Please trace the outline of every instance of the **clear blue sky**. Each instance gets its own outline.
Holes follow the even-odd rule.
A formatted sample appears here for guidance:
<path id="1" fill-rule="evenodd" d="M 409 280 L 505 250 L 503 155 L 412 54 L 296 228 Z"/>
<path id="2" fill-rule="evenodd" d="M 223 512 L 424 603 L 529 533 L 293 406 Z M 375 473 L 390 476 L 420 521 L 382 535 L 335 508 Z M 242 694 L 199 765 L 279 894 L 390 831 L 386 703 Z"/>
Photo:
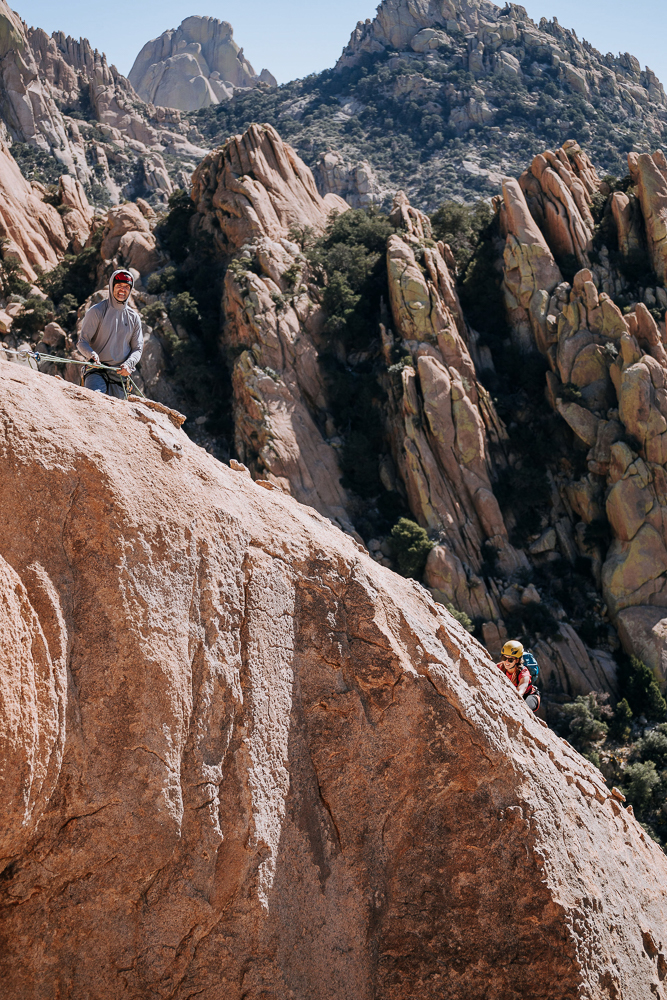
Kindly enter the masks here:
<path id="1" fill-rule="evenodd" d="M 48 31 L 61 30 L 76 37 L 86 37 L 126 74 L 144 43 L 167 29 L 176 27 L 185 17 L 195 14 L 213 16 L 233 24 L 236 39 L 258 72 L 266 66 L 282 83 L 333 66 L 357 21 L 374 16 L 378 0 L 243 0 L 235 5 L 217 0 L 142 0 L 130 6 L 109 4 L 108 0 L 67 0 L 63 3 L 45 0 L 9 0 L 10 4 L 29 25 L 39 26 Z M 629 51 L 654 70 L 667 88 L 667 8 L 662 0 L 586 0 L 523 0 L 529 14 L 538 23 L 541 16 L 556 17 L 564 27 L 573 28 L 602 52 Z"/>

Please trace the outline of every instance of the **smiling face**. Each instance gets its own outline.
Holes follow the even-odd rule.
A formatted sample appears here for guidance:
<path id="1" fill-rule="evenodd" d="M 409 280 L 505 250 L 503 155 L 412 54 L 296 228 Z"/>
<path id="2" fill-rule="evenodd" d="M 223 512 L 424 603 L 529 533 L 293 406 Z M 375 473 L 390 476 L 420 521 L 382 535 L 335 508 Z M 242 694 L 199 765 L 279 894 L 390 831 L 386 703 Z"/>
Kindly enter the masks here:
<path id="1" fill-rule="evenodd" d="M 131 287 L 129 283 L 121 282 L 114 283 L 113 294 L 115 299 L 120 302 L 125 302 L 128 298 L 131 291 Z"/>

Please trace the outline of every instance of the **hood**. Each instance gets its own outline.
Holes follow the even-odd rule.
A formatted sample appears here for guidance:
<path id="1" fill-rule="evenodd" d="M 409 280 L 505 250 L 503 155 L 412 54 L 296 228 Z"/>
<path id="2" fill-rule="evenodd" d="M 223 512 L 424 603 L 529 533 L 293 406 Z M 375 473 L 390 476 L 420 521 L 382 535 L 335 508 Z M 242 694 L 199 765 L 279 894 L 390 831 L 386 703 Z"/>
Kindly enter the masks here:
<path id="1" fill-rule="evenodd" d="M 114 271 L 110 277 L 108 286 L 109 294 L 109 302 L 113 309 L 121 311 L 127 307 L 129 303 L 131 295 L 127 297 L 129 298 L 123 303 L 116 300 L 113 294 L 113 282 L 116 275 L 120 273 L 132 273 L 126 268 L 119 268 Z M 134 279 L 132 279 L 131 292 L 133 291 L 134 285 Z"/>

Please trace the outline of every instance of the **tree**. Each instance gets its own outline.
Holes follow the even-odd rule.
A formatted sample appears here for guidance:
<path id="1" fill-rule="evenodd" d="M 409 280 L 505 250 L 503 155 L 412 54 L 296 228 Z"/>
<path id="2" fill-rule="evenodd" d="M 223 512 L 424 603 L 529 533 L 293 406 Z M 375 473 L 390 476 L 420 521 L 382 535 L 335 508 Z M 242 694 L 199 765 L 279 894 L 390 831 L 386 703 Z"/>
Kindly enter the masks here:
<path id="1" fill-rule="evenodd" d="M 662 769 L 667 768 L 667 725 L 663 724 L 651 732 L 644 738 L 639 741 L 636 748 L 643 762 L 647 762 L 652 761 L 658 767 Z"/>
<path id="2" fill-rule="evenodd" d="M 429 539 L 426 531 L 413 521 L 406 518 L 400 518 L 391 531 L 392 546 L 402 575 L 416 579 L 421 578 L 429 553 L 435 544 Z"/>
<path id="3" fill-rule="evenodd" d="M 633 764 L 626 768 L 624 775 L 623 791 L 627 799 L 640 814 L 646 812 L 651 806 L 655 793 L 659 792 L 661 785 L 661 778 L 657 772 L 655 763 L 650 761 Z"/>
<path id="4" fill-rule="evenodd" d="M 623 698 L 618 703 L 614 712 L 614 716 L 609 725 L 609 732 L 611 737 L 621 743 L 627 743 L 631 737 L 632 731 L 632 712 L 627 700 Z"/>
<path id="5" fill-rule="evenodd" d="M 579 695 L 573 703 L 569 703 L 562 706 L 562 720 L 560 728 L 563 735 L 566 735 L 574 747 L 582 753 L 589 752 L 595 742 L 602 740 L 607 735 L 608 726 L 602 719 L 603 711 L 610 711 L 605 706 L 600 706 L 595 691 L 586 696 Z"/>
<path id="6" fill-rule="evenodd" d="M 634 716 L 645 715 L 648 720 L 663 721 L 667 715 L 667 706 L 651 669 L 635 656 L 624 659 L 619 668 L 618 677 L 622 696 L 626 698 Z"/>

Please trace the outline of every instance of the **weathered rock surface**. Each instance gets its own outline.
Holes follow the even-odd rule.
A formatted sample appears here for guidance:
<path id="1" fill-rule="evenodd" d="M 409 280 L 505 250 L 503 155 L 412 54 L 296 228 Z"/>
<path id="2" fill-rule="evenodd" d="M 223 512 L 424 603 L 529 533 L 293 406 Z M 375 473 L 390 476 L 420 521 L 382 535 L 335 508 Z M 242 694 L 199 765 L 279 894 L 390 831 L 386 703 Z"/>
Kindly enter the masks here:
<path id="1" fill-rule="evenodd" d="M 7 147 L 0 141 L 0 238 L 7 241 L 3 248 L 3 255 L 13 257 L 19 260 L 27 277 L 34 281 L 38 272 L 51 270 L 66 250 L 69 242 L 69 235 L 65 230 L 62 218 L 54 207 L 44 203 L 42 193 L 39 189 L 33 187 L 25 180 Z M 80 221 L 85 226 L 83 216 Z"/>
<path id="2" fill-rule="evenodd" d="M 331 211 L 345 211 L 350 207 L 339 197 L 330 193 L 322 198 L 318 192 L 312 173 L 290 146 L 282 141 L 275 129 L 267 125 L 252 125 L 244 135 L 232 138 L 224 147 L 209 154 L 198 167 L 192 178 L 192 197 L 198 212 L 207 222 L 207 228 L 212 231 L 223 251 L 229 253 L 262 236 L 275 240 L 287 237 L 291 227 L 299 225 L 321 229 Z"/>
<path id="3" fill-rule="evenodd" d="M 191 16 L 185 19 L 176 30 L 167 31 L 144 46 L 136 59 L 129 76 L 130 81 L 142 99 L 150 103 L 187 112 L 211 106 L 231 99 L 235 88 L 251 88 L 262 82 L 276 87 L 275 79 L 266 69 L 258 76 L 233 38 L 233 29 L 229 23 L 210 17 Z"/>
<path id="4" fill-rule="evenodd" d="M 434 247 L 428 217 L 411 207 L 402 191 L 395 199 L 391 219 L 403 232 L 390 238 L 387 253 L 389 296 L 396 335 L 413 363 L 402 368 L 400 390 L 393 379 L 387 382 L 393 415 L 390 419 L 392 453 L 406 490 L 411 511 L 422 526 L 442 542 L 431 552 L 425 574 L 430 587 L 473 617 L 499 618 L 498 604 L 479 576 L 485 544 L 493 547 L 504 570 L 509 574 L 527 562 L 509 543 L 507 529 L 491 485 L 507 434 L 486 391 L 478 381 L 468 344 L 471 335 L 464 318 L 447 261 L 449 250 L 442 242 Z"/>
<path id="5" fill-rule="evenodd" d="M 629 168 L 636 186 L 644 220 L 649 252 L 654 269 L 659 280 L 664 285 L 667 278 L 667 162 L 663 152 L 660 150 L 652 155 L 632 153 L 628 155 Z"/>
<path id="6" fill-rule="evenodd" d="M 349 163 L 342 154 L 334 151 L 328 151 L 321 154 L 313 168 L 313 172 L 318 189 L 322 195 L 333 194 L 342 198 L 353 208 L 363 208 L 380 201 L 385 193 L 381 189 L 376 175 L 370 163 L 363 161 L 356 163 Z"/>
<path id="7" fill-rule="evenodd" d="M 136 204 L 126 203 L 110 210 L 107 216 L 100 252 L 103 260 L 108 261 L 118 257 L 118 261 L 128 267 L 133 267 L 142 274 L 149 274 L 160 266 L 161 259 L 156 247 L 156 239 L 151 230 L 149 222 Z"/>
<path id="8" fill-rule="evenodd" d="M 219 998 L 441 998 L 503 1000 L 511 995 L 562 1000 L 578 995 L 639 1000 L 663 994 L 667 867 L 665 856 L 602 784 L 598 772 L 531 715 L 476 642 L 418 587 L 383 569 L 316 513 L 216 462 L 159 413 L 97 395 L 0 362 L 0 512 L 13 529 L 0 535 L 3 734 L 4 827 L 0 966 L 6 995 L 41 1000 L 55 995 L 144 998 L 149 994 Z"/>
<path id="9" fill-rule="evenodd" d="M 3 106 L 3 136 L 51 153 L 66 172 L 83 184 L 102 185 L 114 204 L 125 197 L 149 191 L 165 203 L 174 186 L 171 176 L 178 177 L 180 157 L 198 160 L 206 152 L 195 144 L 201 138 L 192 126 L 181 121 L 179 112 L 144 104 L 127 79 L 84 39 L 77 40 L 56 31 L 51 37 L 40 28 L 27 28 L 2 0 L 0 7 L 0 96 Z M 161 154 L 166 149 L 170 155 L 171 175 L 167 170 Z M 77 229 L 73 228 L 71 239 L 76 242 Z"/>
<path id="10" fill-rule="evenodd" d="M 258 478 L 264 478 L 352 531 L 345 491 L 340 484 L 341 475 L 336 453 L 321 432 L 327 416 L 327 399 L 318 360 L 317 336 L 323 320 L 322 308 L 307 290 L 307 264 L 298 246 L 287 238 L 292 227 L 310 227 L 319 232 L 325 228 L 331 210 L 344 211 L 350 206 L 332 194 L 323 199 L 318 192 L 311 172 L 270 126 L 252 126 L 244 136 L 235 137 L 222 149 L 207 156 L 194 174 L 192 196 L 198 211 L 197 225 L 214 235 L 222 254 L 239 254 L 226 273 L 223 308 L 227 320 L 223 333 L 226 347 L 238 355 L 233 368 L 235 435 L 238 454 Z"/>
<path id="11" fill-rule="evenodd" d="M 554 257 L 568 253 L 583 261 L 589 249 L 583 240 L 592 234 L 589 204 L 598 184 L 595 171 L 576 143 L 565 143 L 561 150 L 534 158 L 531 172 L 522 176 L 523 201 L 514 183 L 505 184 L 501 221 L 508 238 L 505 253 L 505 298 L 515 341 L 527 352 L 536 348 L 549 359 L 548 398 L 588 452 L 588 477 L 561 485 L 573 511 L 582 518 L 582 528 L 606 515 L 614 537 L 607 552 L 593 554 L 608 609 L 617 622 L 627 649 L 641 656 L 649 646 L 651 664 L 658 670 L 657 636 L 645 641 L 641 628 L 629 626 L 637 616 L 620 617 L 624 609 L 637 607 L 640 620 L 646 604 L 659 609 L 667 605 L 667 334 L 642 301 L 624 315 L 606 290 L 618 289 L 606 249 L 596 265 L 578 271 L 571 285 L 558 279 Z M 667 195 L 667 164 L 661 150 L 652 155 L 629 154 L 629 166 L 637 188 L 611 196 L 611 212 L 617 224 L 621 252 L 626 256 L 641 245 L 641 228 L 644 224 L 653 265 L 664 283 L 663 243 L 665 239 L 663 194 Z M 572 203 L 561 197 L 558 216 L 544 196 L 553 192 L 556 174 L 552 168 L 558 168 L 561 196 L 567 187 Z M 562 397 L 576 392 L 577 402 Z"/>

